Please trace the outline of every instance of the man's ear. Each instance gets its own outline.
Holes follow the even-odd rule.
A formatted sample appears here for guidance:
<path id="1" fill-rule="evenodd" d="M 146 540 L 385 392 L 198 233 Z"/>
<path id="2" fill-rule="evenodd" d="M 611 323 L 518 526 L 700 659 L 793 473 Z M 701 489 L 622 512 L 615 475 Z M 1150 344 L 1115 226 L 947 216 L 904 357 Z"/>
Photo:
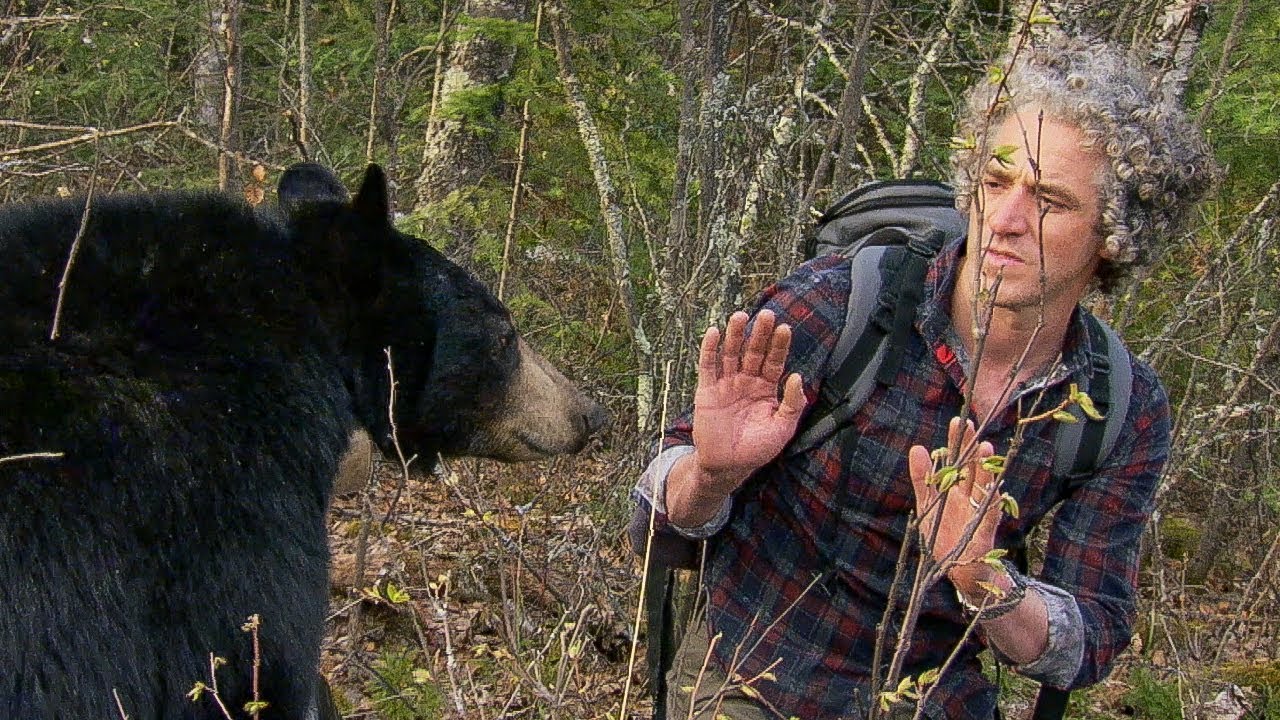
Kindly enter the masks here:
<path id="1" fill-rule="evenodd" d="M 282 176 L 277 187 L 277 193 L 280 206 L 286 217 L 293 218 L 302 207 L 310 203 L 329 202 L 347 203 L 349 199 L 348 191 L 338 178 L 327 168 L 319 164 L 311 162 L 303 162 L 289 167 Z"/>
<path id="2" fill-rule="evenodd" d="M 390 219 L 390 212 L 386 177 L 380 166 L 376 164 L 370 164 L 367 169 L 353 204 L 354 211 L 367 221 L 373 223 L 388 223 Z"/>
<path id="3" fill-rule="evenodd" d="M 1104 239 L 1099 244 L 1098 255 L 1101 260 L 1108 261 L 1113 261 L 1117 259 L 1118 254 L 1118 250 L 1113 249 Z"/>

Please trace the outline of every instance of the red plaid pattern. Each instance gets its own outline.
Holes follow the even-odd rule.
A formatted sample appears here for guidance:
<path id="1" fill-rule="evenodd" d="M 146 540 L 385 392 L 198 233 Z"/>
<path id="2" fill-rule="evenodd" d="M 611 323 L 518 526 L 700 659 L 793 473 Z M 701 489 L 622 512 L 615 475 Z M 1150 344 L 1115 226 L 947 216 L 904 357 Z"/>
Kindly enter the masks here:
<path id="1" fill-rule="evenodd" d="M 756 686 L 765 700 L 787 716 L 820 719 L 864 717 L 874 695 L 868 686 L 877 633 L 887 603 L 913 497 L 905 457 L 910 446 L 943 447 L 949 421 L 961 408 L 968 357 L 948 319 L 949 297 L 963 244 L 950 246 L 931 267 L 923 303 L 894 385 L 878 386 L 853 420 L 855 433 L 846 432 L 799 458 L 782 458 L 761 469 L 737 492 L 728 525 L 708 540 L 706 578 L 711 632 L 724 634 L 715 654 L 720 665 L 747 678 L 771 667 L 777 682 L 760 681 Z M 1055 428 L 1048 423 L 1031 424 L 1004 478 L 1004 489 L 1020 504 L 1020 518 L 1004 517 L 997 545 L 1011 548 L 1057 504 L 1064 501 L 1052 524 L 1042 580 L 1075 596 L 1085 625 L 1084 659 L 1071 687 L 1098 682 L 1129 642 L 1134 615 L 1139 538 L 1153 508 L 1156 486 L 1169 451 L 1170 422 L 1167 398 L 1152 370 L 1135 359 L 1132 396 L 1127 422 L 1111 457 L 1094 477 L 1065 499 L 1066 487 L 1052 478 Z M 818 395 L 825 365 L 843 325 L 850 280 L 848 259 L 828 257 L 811 261 L 764 292 L 755 309 L 769 308 L 794 329 L 789 371 L 802 373 L 810 406 Z M 983 435 L 1007 454 L 1017 418 L 1060 402 L 1091 362 L 1079 309 L 1063 350 L 1063 363 L 1041 381 L 1022 389 Z M 913 675 L 941 665 L 962 636 L 965 622 L 951 585 L 945 581 L 925 592 L 920 619 L 906 651 L 905 673 Z M 930 698 L 926 712 L 932 718 L 992 718 L 998 692 L 980 670 L 981 638 L 970 638 Z M 686 413 L 666 431 L 662 447 L 691 444 L 690 414 Z M 905 579 L 888 622 L 890 645 L 897 636 L 911 582 Z M 657 532 L 673 532 L 659 516 Z M 894 652 L 891 646 L 882 654 L 885 665 Z"/>

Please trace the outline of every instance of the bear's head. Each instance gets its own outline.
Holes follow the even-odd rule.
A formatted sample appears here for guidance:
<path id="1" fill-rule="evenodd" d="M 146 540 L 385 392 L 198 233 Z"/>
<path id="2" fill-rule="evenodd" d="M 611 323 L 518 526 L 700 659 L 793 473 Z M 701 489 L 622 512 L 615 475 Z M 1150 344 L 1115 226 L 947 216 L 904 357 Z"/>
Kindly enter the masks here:
<path id="1" fill-rule="evenodd" d="M 430 464 L 437 454 L 476 456 L 512 461 L 536 459 L 577 451 L 606 423 L 607 415 L 519 336 L 505 307 L 483 284 L 421 239 L 399 232 L 391 222 L 385 176 L 377 165 L 370 165 L 353 200 L 330 170 L 311 162 L 289 167 L 278 184 L 280 211 L 307 273 L 316 304 L 328 309 L 339 353 L 345 359 L 355 415 L 384 453 L 393 458 L 396 449 Z"/>

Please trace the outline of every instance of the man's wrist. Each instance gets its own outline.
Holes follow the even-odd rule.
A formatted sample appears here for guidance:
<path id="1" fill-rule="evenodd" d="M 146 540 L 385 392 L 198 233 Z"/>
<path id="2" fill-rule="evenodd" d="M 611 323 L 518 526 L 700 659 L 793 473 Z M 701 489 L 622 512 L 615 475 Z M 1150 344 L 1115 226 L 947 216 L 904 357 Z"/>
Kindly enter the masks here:
<path id="1" fill-rule="evenodd" d="M 696 448 L 692 452 L 676 461 L 668 477 L 665 502 L 671 522 L 681 527 L 697 527 L 717 517 L 725 503 L 746 477 L 736 478 L 730 475 L 709 471 L 701 464 Z"/>
<path id="2" fill-rule="evenodd" d="M 952 583 L 965 597 L 979 599 L 991 593 L 992 587 L 1004 593 L 1013 587 L 1013 582 L 1008 572 L 994 568 L 984 562 L 972 562 L 953 566 L 947 572 L 947 577 Z"/>
<path id="3" fill-rule="evenodd" d="M 981 621 L 993 620 L 1015 610 L 1026 596 L 1026 586 L 1010 568 L 997 569 L 983 562 L 954 567 L 947 575 L 956 589 L 957 598 L 966 614 L 970 616 L 978 616 Z"/>

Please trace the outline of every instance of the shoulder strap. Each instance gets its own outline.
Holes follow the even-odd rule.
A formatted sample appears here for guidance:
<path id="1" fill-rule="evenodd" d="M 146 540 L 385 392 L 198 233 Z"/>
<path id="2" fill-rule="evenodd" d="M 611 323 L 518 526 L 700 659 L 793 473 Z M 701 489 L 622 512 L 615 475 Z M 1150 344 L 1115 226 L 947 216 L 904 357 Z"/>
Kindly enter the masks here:
<path id="1" fill-rule="evenodd" d="M 1104 417 L 1101 421 L 1089 420 L 1077 407 L 1071 410 L 1081 421 L 1076 423 L 1060 423 L 1055 439 L 1055 457 L 1053 475 L 1066 479 L 1068 489 L 1072 490 L 1082 484 L 1102 466 L 1114 448 L 1128 412 L 1132 387 L 1132 366 L 1126 348 L 1113 329 L 1090 313 L 1084 313 L 1085 323 L 1089 337 L 1091 372 L 1086 376 L 1080 389 L 1088 393 Z"/>
<path id="2" fill-rule="evenodd" d="M 882 264 L 888 258 L 903 251 L 900 247 L 879 245 L 866 247 L 853 255 L 850 262 L 851 286 L 844 326 L 826 366 L 827 370 L 815 408 L 811 411 L 810 418 L 785 451 L 790 455 L 798 454 L 817 446 L 846 423 L 869 396 L 873 386 L 877 368 L 884 359 L 887 328 L 871 320 L 878 309 L 883 282 Z"/>
<path id="3" fill-rule="evenodd" d="M 929 264 L 949 237 L 944 231 L 934 231 L 924 236 L 914 235 L 900 228 L 880 229 L 860 242 L 852 253 L 850 265 L 851 285 L 844 326 L 828 361 L 819 399 L 807 422 L 786 450 L 790 456 L 817 446 L 848 422 L 868 398 L 877 383 L 888 385 L 894 381 L 918 307 L 923 299 L 923 287 Z"/>

